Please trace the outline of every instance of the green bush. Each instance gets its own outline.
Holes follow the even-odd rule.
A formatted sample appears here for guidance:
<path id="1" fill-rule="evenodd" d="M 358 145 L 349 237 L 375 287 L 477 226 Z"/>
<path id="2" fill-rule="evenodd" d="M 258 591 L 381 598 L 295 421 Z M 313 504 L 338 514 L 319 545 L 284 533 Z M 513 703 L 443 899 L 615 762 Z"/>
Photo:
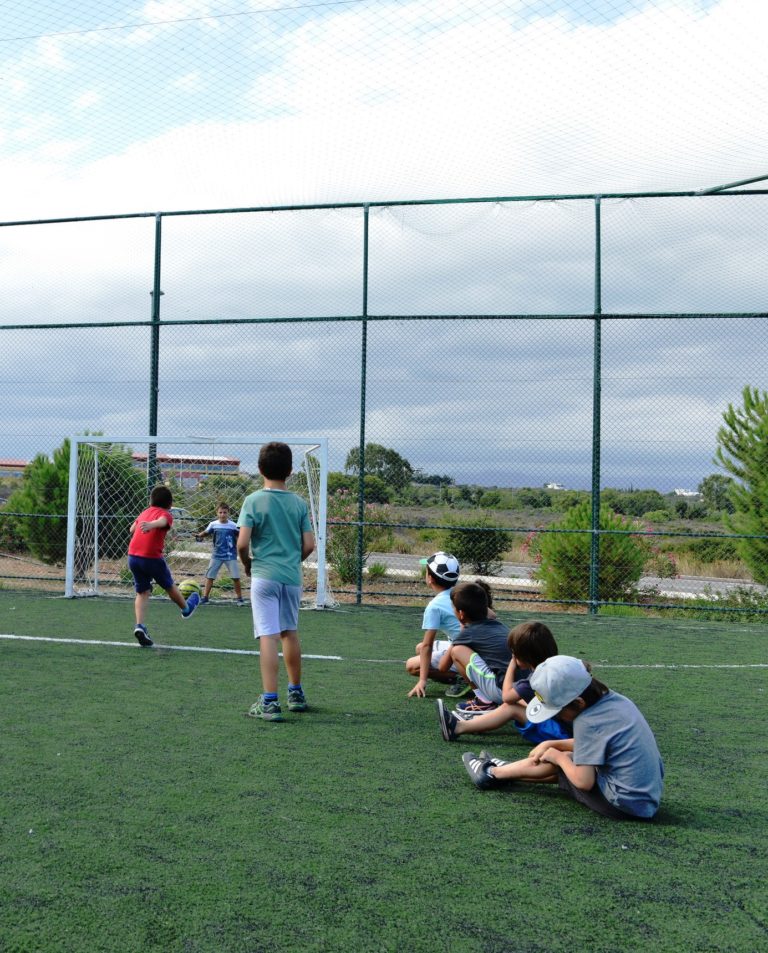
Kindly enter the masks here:
<path id="1" fill-rule="evenodd" d="M 328 537 L 326 553 L 328 562 L 342 583 L 348 584 L 356 581 L 360 567 L 358 550 L 359 528 L 356 524 L 359 516 L 357 499 L 348 491 L 342 490 L 328 497 Z M 392 529 L 388 526 L 368 525 L 374 523 L 388 522 L 389 514 L 385 508 L 366 503 L 364 511 L 363 540 L 363 552 L 362 557 L 364 563 L 377 541 L 392 542 Z"/>
<path id="2" fill-rule="evenodd" d="M 641 515 L 644 522 L 651 523 L 659 523 L 668 521 L 673 517 L 669 510 L 665 509 L 660 509 L 656 510 L 652 510 Z"/>
<path id="3" fill-rule="evenodd" d="M 497 575 L 501 568 L 500 556 L 509 548 L 510 543 L 507 531 L 496 526 L 486 514 L 472 519 L 463 519 L 460 525 L 450 528 L 445 537 L 445 549 L 458 558 L 464 570 L 468 567 L 475 573 L 482 575 Z"/>
<path id="4" fill-rule="evenodd" d="M 722 538 L 702 538 L 686 542 L 678 547 L 678 551 L 689 553 L 698 560 L 705 563 L 710 562 L 735 560 L 739 558 L 736 541 L 732 539 Z"/>
<path id="5" fill-rule="evenodd" d="M 591 502 L 585 501 L 569 511 L 563 519 L 550 527 L 557 532 L 539 534 L 532 543 L 531 551 L 539 564 L 534 576 L 544 584 L 544 593 L 550 599 L 583 601 L 589 597 L 591 534 L 587 531 L 591 529 Z M 609 534 L 600 536 L 599 553 L 599 579 L 598 596 L 602 601 L 622 600 L 634 592 L 649 555 L 649 547 L 641 537 Z M 599 515 L 599 529 L 611 531 L 628 531 L 636 528 L 634 524 L 618 515 L 606 506 L 602 506 Z"/>

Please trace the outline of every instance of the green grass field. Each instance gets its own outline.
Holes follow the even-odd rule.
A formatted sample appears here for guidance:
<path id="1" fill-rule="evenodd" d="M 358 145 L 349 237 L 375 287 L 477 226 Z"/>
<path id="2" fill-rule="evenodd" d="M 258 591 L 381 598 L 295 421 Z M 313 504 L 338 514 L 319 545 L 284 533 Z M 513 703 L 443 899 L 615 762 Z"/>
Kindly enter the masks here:
<path id="1" fill-rule="evenodd" d="M 0 595 L 0 634 L 128 643 L 123 646 L 0 639 L 1 786 L 0 815 L 0 950 L 6 953 L 39 951 L 203 953 L 313 951 L 536 951 L 755 951 L 768 948 L 765 875 L 768 802 L 766 783 L 766 626 L 547 616 L 562 651 L 589 659 L 598 677 L 639 703 L 655 732 L 668 769 L 664 802 L 655 823 L 612 823 L 547 788 L 478 792 L 463 770 L 461 752 L 486 747 L 506 758 L 529 750 L 510 729 L 448 745 L 439 734 L 433 699 L 407 699 L 411 683 L 401 664 L 419 639 L 420 609 L 370 608 L 301 613 L 304 655 L 341 656 L 341 660 L 307 658 L 303 679 L 313 710 L 273 725 L 243 717 L 259 690 L 258 659 L 252 655 L 173 650 L 181 646 L 254 650 L 248 610 L 226 605 L 202 608 L 186 623 L 168 602 L 152 602 L 149 621 L 157 649 L 141 649 L 133 642 L 131 602 L 47 599 L 5 592 Z M 525 616 L 503 612 L 510 626 Z"/>

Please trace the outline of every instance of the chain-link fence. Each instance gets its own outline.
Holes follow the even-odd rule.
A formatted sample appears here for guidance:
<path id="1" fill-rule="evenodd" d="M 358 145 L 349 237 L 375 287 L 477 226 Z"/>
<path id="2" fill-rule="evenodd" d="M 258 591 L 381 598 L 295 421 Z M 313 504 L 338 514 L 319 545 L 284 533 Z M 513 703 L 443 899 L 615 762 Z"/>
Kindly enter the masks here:
<path id="1" fill-rule="evenodd" d="M 68 436 L 96 433 L 123 438 L 151 434 L 209 440 L 265 434 L 329 438 L 329 567 L 335 594 L 358 602 L 423 598 L 419 559 L 440 548 L 456 552 L 466 573 L 490 577 L 498 600 L 547 607 L 684 607 L 686 611 L 760 611 L 768 568 L 760 558 L 764 529 L 747 519 L 751 475 L 715 462 L 729 404 L 738 409 L 746 388 L 762 388 L 766 363 L 765 191 L 505 198 L 165 213 L 1 224 L 4 419 L 0 431 L 0 576 L 3 586 L 63 591 L 68 494 Z M 188 505 L 195 494 L 180 488 L 179 505 L 195 513 L 195 529 L 215 516 Z"/>

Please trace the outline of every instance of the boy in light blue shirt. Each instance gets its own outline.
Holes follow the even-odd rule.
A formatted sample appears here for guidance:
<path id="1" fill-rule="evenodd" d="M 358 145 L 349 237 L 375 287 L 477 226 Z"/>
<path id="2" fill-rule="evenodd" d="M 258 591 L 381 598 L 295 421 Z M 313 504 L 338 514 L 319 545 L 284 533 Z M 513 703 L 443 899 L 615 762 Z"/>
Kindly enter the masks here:
<path id="1" fill-rule="evenodd" d="M 237 550 L 246 572 L 251 578 L 251 600 L 255 637 L 260 640 L 260 662 L 263 692 L 248 712 L 250 716 L 272 721 L 283 721 L 278 692 L 279 650 L 281 647 L 288 676 L 288 710 L 298 712 L 306 711 L 308 707 L 301 683 L 301 647 L 298 637 L 298 615 L 302 589 L 302 562 L 316 548 L 306 503 L 295 494 L 287 490 L 286 481 L 292 470 L 292 453 L 288 444 L 273 442 L 261 447 L 258 465 L 264 480 L 264 488 L 248 496 L 243 502 L 238 522 L 239 530 Z"/>
<path id="2" fill-rule="evenodd" d="M 196 539 L 201 540 L 210 534 L 213 538 L 213 546 L 211 559 L 206 574 L 205 588 L 201 604 L 208 603 L 213 584 L 222 566 L 226 565 L 232 579 L 238 605 L 244 605 L 241 588 L 239 566 L 237 558 L 237 552 L 238 526 L 230 518 L 230 509 L 228 504 L 221 502 L 217 508 L 217 520 L 210 522 L 204 531 L 196 535 Z"/>
<path id="3" fill-rule="evenodd" d="M 426 697 L 426 687 L 428 679 L 446 683 L 455 683 L 458 671 L 447 669 L 443 672 L 438 667 L 454 639 L 459 633 L 461 625 L 456 615 L 450 598 L 451 590 L 459 578 L 460 567 L 457 559 L 452 554 L 437 552 L 421 563 L 426 566 L 425 577 L 426 584 L 436 593 L 425 608 L 422 625 L 423 639 L 416 647 L 417 654 L 406 661 L 406 672 L 418 679 L 417 684 L 408 692 L 408 697 Z M 444 633 L 448 639 L 436 640 L 438 632 Z"/>

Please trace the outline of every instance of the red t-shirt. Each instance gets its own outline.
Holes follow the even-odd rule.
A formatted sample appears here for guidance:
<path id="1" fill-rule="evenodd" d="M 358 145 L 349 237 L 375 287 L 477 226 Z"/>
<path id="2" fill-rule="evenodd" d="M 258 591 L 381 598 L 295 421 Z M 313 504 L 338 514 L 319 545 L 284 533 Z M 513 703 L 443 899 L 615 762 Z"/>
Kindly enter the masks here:
<path id="1" fill-rule="evenodd" d="M 136 520 L 136 527 L 128 547 L 128 554 L 148 558 L 163 558 L 165 537 L 173 521 L 173 517 L 170 511 L 156 506 L 150 506 L 139 515 Z M 153 521 L 164 516 L 168 522 L 167 526 L 160 528 L 155 528 L 146 533 L 142 532 L 140 524 L 145 521 Z"/>

